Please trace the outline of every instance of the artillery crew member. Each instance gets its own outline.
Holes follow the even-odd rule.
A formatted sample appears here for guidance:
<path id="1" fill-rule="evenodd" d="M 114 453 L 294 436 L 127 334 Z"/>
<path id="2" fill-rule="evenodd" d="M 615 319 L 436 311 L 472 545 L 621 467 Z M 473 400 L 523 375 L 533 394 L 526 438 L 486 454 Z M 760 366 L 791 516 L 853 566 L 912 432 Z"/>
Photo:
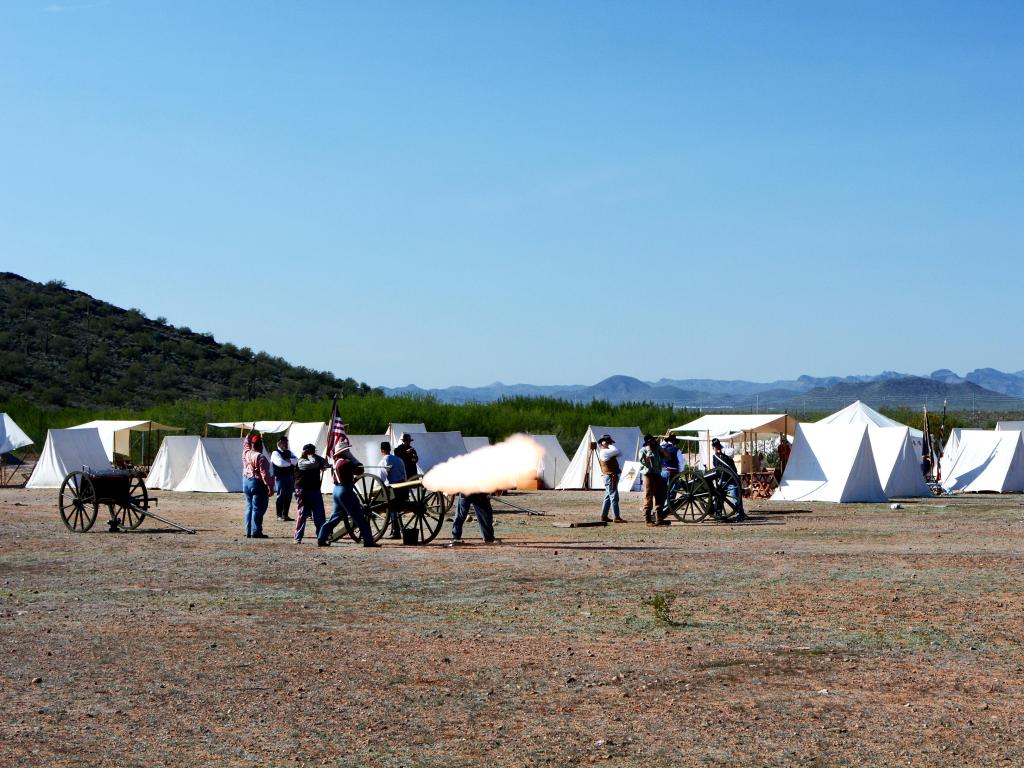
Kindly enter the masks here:
<path id="1" fill-rule="evenodd" d="M 394 449 L 394 455 L 402 461 L 405 467 L 406 479 L 412 480 L 418 473 L 418 454 L 412 446 L 413 440 L 412 436 L 407 432 L 403 432 L 400 439 L 402 443 Z"/>
<path id="2" fill-rule="evenodd" d="M 263 518 L 269 503 L 269 496 L 273 491 L 274 486 L 269 462 L 263 452 L 263 445 L 261 436 L 257 434 L 249 434 L 243 445 L 243 491 L 246 503 L 245 510 L 245 526 L 247 538 L 269 538 L 263 533 L 262 526 Z"/>
<path id="3" fill-rule="evenodd" d="M 462 533 L 465 520 L 468 515 L 470 506 L 474 507 L 477 524 L 485 544 L 500 544 L 499 540 L 495 538 L 493 523 L 493 510 L 488 493 L 480 492 L 468 494 L 459 493 L 456 514 L 453 520 L 450 546 L 454 547 L 462 544 Z"/>
<path id="4" fill-rule="evenodd" d="M 287 436 L 281 436 L 277 442 L 277 447 L 271 456 L 276 487 L 277 498 L 275 503 L 277 518 L 283 521 L 289 521 L 293 520 L 288 515 L 295 486 L 295 468 L 297 464 L 297 459 L 289 449 L 289 445 Z"/>
<path id="5" fill-rule="evenodd" d="M 722 478 L 721 482 L 724 487 L 726 494 L 732 498 L 737 513 L 736 522 L 744 522 L 747 518 L 743 509 L 742 488 L 741 481 L 734 462 L 731 456 L 724 453 L 721 443 L 718 438 L 714 438 L 711 442 L 714 453 L 712 459 L 712 468 L 717 470 Z M 719 516 L 725 510 L 718 510 Z"/>
<path id="6" fill-rule="evenodd" d="M 678 449 L 678 439 L 673 435 L 669 435 L 661 442 L 660 447 L 662 458 L 662 475 L 666 480 L 666 487 L 670 486 L 673 480 L 684 468 L 684 460 L 682 452 Z"/>
<path id="7" fill-rule="evenodd" d="M 389 486 L 406 481 L 407 476 L 404 462 L 391 453 L 391 446 L 389 442 L 385 441 L 380 443 L 381 461 L 385 483 Z M 408 489 L 393 489 L 389 504 L 390 528 L 389 538 L 398 539 L 402 538 L 402 530 L 400 514 L 402 507 L 407 502 L 409 495 Z"/>
<path id="8" fill-rule="evenodd" d="M 619 504 L 618 483 L 621 472 L 619 461 L 622 452 L 614 445 L 614 439 L 609 434 L 603 434 L 597 442 L 597 455 L 600 468 L 603 476 L 606 493 L 602 503 L 601 521 L 609 522 L 609 512 L 612 513 L 614 522 L 625 522 L 621 516 Z"/>
<path id="9" fill-rule="evenodd" d="M 644 436 L 643 447 L 640 452 L 639 457 L 641 467 L 640 472 L 643 480 L 644 498 L 643 509 L 647 525 L 663 525 L 663 508 L 666 496 L 666 480 L 662 475 L 662 452 L 657 438 L 649 434 Z"/>
<path id="10" fill-rule="evenodd" d="M 328 462 L 322 457 L 316 454 L 314 444 L 307 444 L 303 446 L 301 457 L 297 461 L 295 472 L 295 493 L 298 511 L 294 539 L 295 543 L 301 543 L 305 530 L 306 522 L 312 517 L 315 532 L 319 531 L 324 525 L 326 518 L 321 487 L 323 472 L 328 466 Z"/>
<path id="11" fill-rule="evenodd" d="M 317 531 L 318 546 L 329 546 L 331 534 L 336 526 L 347 515 L 351 522 L 360 529 L 363 547 L 376 547 L 381 546 L 374 541 L 370 524 L 355 492 L 355 478 L 362 473 L 362 464 L 351 455 L 348 444 L 342 444 L 335 452 L 332 470 L 334 482 L 333 500 L 334 504 L 332 517 Z"/>

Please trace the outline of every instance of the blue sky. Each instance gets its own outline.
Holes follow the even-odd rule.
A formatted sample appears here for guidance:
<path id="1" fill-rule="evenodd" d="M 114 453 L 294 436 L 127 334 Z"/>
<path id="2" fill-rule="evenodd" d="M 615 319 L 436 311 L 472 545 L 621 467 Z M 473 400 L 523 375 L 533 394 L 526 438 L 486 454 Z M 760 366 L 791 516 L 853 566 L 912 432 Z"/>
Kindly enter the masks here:
<path id="1" fill-rule="evenodd" d="M 771 379 L 796 376 L 982 367 L 1024 369 L 1019 338 L 1024 218 L 1024 3 L 562 2 L 188 2 L 8 0 L 0 10 L 0 267 L 37 280 L 57 279 L 108 301 L 371 384 L 592 383 L 608 375 Z"/>

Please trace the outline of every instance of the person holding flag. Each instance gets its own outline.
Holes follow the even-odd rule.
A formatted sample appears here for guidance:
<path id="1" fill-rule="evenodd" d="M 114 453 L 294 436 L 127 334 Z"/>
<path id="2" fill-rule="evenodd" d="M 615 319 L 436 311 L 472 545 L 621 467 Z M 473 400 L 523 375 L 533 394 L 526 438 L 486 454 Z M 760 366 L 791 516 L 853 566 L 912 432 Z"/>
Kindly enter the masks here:
<path id="1" fill-rule="evenodd" d="M 363 546 L 368 547 L 380 547 L 373 539 L 373 534 L 368 520 L 355 493 L 355 478 L 362 473 L 362 464 L 352 455 L 345 425 L 338 414 L 337 399 L 335 397 L 329 422 L 327 445 L 325 453 L 332 461 L 332 472 L 334 483 L 332 516 L 320 528 L 317 533 L 317 546 L 329 546 L 334 528 L 347 516 L 360 530 Z"/>

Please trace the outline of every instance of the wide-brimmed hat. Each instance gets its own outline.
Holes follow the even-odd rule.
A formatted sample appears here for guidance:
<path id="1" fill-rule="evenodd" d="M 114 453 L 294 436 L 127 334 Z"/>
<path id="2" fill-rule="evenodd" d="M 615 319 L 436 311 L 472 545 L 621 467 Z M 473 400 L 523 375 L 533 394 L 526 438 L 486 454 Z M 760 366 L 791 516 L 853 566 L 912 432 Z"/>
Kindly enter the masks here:
<path id="1" fill-rule="evenodd" d="M 643 444 L 648 445 L 653 442 L 656 442 L 656 438 L 650 434 L 645 434 L 643 438 Z"/>
<path id="2" fill-rule="evenodd" d="M 407 441 L 412 442 L 414 441 L 411 435 L 407 432 L 403 432 L 400 437 L 400 440 L 404 442 L 404 441 L 409 440 Z"/>
<path id="3" fill-rule="evenodd" d="M 598 440 L 597 442 L 606 442 L 615 443 L 614 439 L 608 434 L 603 434 Z"/>

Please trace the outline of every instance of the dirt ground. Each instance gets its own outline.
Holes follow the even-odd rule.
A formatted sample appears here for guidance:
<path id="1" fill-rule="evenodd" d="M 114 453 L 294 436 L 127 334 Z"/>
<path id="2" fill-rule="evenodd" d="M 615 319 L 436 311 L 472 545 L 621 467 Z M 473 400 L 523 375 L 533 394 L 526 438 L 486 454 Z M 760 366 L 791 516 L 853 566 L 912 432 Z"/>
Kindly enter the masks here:
<path id="1" fill-rule="evenodd" d="M 552 522 L 596 519 L 599 493 L 543 492 L 509 497 L 548 515 L 498 514 L 499 547 L 484 547 L 470 524 L 465 548 L 446 549 L 447 530 L 431 546 L 367 550 L 351 545 L 292 544 L 289 527 L 268 515 L 268 541 L 243 538 L 241 495 L 161 494 L 158 512 L 200 529 L 195 537 L 166 531 L 147 521 L 137 533 L 106 534 L 101 516 L 91 533 L 71 534 L 59 522 L 55 491 L 0 489 L 0 765 L 328 765 L 332 766 L 709 765 L 1024 765 L 1024 654 L 1022 648 L 1024 496 L 997 496 L 909 501 L 896 512 L 887 506 L 753 502 L 751 523 L 561 529 Z M 625 501 L 624 515 L 640 520 L 638 495 Z"/>

